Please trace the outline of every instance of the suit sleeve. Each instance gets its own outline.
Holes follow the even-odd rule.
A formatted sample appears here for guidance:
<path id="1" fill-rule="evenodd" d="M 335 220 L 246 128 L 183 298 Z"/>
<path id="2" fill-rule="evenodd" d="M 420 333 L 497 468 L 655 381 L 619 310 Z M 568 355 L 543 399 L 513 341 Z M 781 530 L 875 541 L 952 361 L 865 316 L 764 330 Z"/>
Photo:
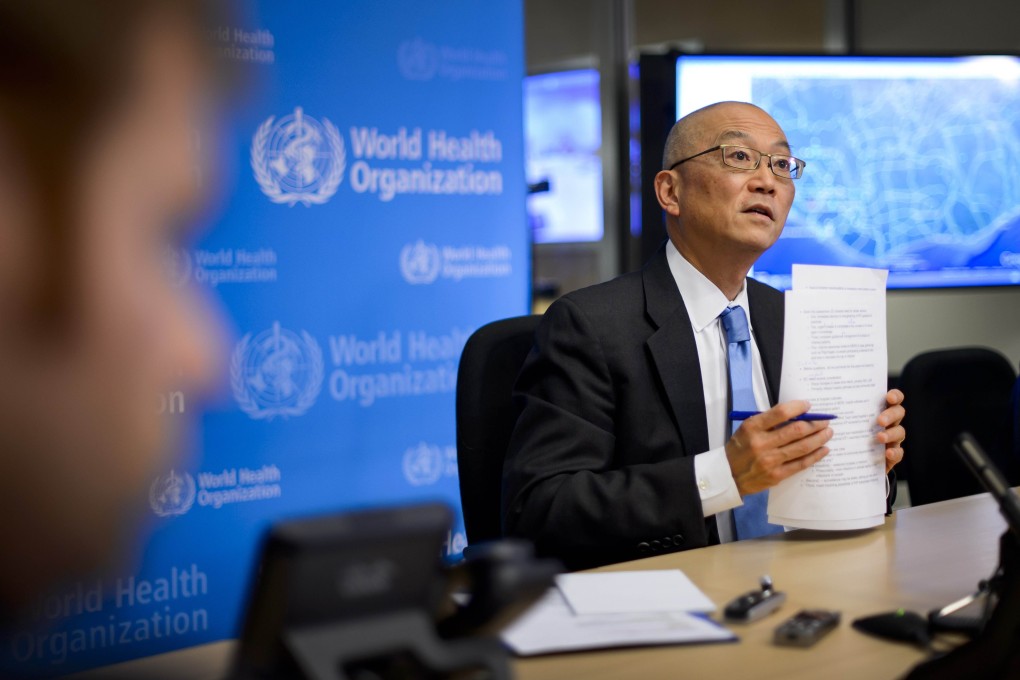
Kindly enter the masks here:
<path id="1" fill-rule="evenodd" d="M 674 450 L 643 458 L 657 461 L 624 465 L 620 451 L 616 434 L 623 426 L 618 420 L 612 373 L 596 329 L 575 302 L 565 297 L 550 307 L 536 334 L 536 343 L 521 372 L 515 387 L 515 402 L 520 410 L 504 464 L 503 508 L 504 534 L 533 540 L 539 553 L 559 557 L 569 568 L 575 569 L 701 546 L 709 540 L 694 477 L 694 457 L 685 456 L 679 441 L 669 443 Z M 657 399 L 653 386 L 648 385 L 648 399 Z M 643 423 L 626 423 L 627 428 L 641 427 Z"/>

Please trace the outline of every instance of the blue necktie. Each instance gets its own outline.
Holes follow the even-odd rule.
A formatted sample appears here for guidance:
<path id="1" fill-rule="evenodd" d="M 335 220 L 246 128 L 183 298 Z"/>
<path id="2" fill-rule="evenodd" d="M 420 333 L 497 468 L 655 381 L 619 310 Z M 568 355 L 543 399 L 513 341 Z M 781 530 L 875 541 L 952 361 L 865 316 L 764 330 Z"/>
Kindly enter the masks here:
<path id="1" fill-rule="evenodd" d="M 732 410 L 753 411 L 758 409 L 753 392 L 752 365 L 749 328 L 744 310 L 739 306 L 728 307 L 720 316 L 726 333 L 728 348 L 728 360 Z M 768 494 L 766 490 L 758 493 L 748 495 L 743 498 L 743 505 L 733 509 L 736 538 L 740 540 L 758 537 L 782 531 L 782 527 L 768 523 L 766 510 Z M 737 429 L 739 423 L 733 422 L 731 426 L 731 433 Z"/>

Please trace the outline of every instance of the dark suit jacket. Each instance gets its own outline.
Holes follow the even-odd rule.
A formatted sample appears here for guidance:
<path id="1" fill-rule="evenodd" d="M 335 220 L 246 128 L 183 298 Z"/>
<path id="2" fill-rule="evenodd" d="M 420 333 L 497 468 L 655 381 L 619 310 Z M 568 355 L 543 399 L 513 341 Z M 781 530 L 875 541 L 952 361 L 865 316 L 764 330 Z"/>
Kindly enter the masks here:
<path id="1" fill-rule="evenodd" d="M 572 570 L 698 547 L 718 541 L 713 518 L 705 519 L 694 477 L 694 456 L 709 449 L 702 380 L 691 321 L 661 248 L 642 271 L 566 295 L 549 308 L 537 332 L 536 341 L 515 386 L 515 400 L 520 411 L 504 465 L 503 512 L 504 534 L 532 539 L 540 554 L 558 557 Z M 783 341 L 784 297 L 780 292 L 748 278 L 749 313 L 773 404 L 779 393 Z"/>

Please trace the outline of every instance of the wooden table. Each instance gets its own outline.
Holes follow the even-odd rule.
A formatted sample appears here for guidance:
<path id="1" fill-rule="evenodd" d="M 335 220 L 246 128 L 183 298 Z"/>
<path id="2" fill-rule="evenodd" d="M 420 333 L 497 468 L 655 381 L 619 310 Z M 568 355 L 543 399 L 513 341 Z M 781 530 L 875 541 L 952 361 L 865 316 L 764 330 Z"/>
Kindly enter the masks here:
<path id="1" fill-rule="evenodd" d="M 925 613 L 973 591 L 979 580 L 990 575 L 997 562 L 999 537 L 1006 527 L 992 499 L 984 494 L 900 511 L 874 530 L 834 534 L 800 531 L 609 566 L 597 571 L 680 568 L 720 606 L 736 595 L 756 587 L 759 575 L 770 574 L 777 589 L 787 593 L 787 603 L 775 614 L 750 625 L 732 627 L 741 639 L 739 643 L 601 651 L 516 660 L 515 669 L 520 680 L 705 677 L 779 678 L 897 678 L 925 657 L 922 651 L 912 646 L 870 638 L 850 628 L 850 621 L 857 617 L 903 607 Z M 78 680 L 177 678 L 216 680 L 225 675 L 235 643 L 220 642 L 118 665 L 75 676 Z M 812 649 L 780 648 L 770 643 L 774 625 L 802 608 L 828 608 L 842 611 L 843 623 Z"/>

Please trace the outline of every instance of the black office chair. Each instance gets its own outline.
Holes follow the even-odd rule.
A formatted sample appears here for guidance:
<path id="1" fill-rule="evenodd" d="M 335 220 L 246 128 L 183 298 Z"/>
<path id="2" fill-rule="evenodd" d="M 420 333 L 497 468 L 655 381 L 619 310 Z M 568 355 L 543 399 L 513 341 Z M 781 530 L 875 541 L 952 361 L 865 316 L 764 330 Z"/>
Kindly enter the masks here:
<path id="1" fill-rule="evenodd" d="M 1013 446 L 1014 454 L 1019 461 L 1020 459 L 1020 378 L 1019 376 L 1013 387 L 1011 398 L 1011 411 L 1013 439 Z"/>
<path id="2" fill-rule="evenodd" d="M 456 392 L 456 434 L 461 498 L 468 541 L 472 545 L 501 537 L 501 493 L 503 460 L 516 419 L 516 412 L 512 400 L 512 389 L 522 365 L 533 345 L 535 330 L 542 316 L 534 315 L 506 319 L 488 324 L 478 329 L 467 341 L 460 360 Z"/>
<path id="3" fill-rule="evenodd" d="M 900 384 L 905 396 L 907 438 L 904 444 L 904 469 L 912 505 L 920 505 L 979 493 L 983 490 L 954 452 L 951 444 L 961 431 L 970 431 L 1004 472 L 1011 485 L 1020 484 L 1020 458 L 1014 455 L 1011 395 L 1017 376 L 1010 362 L 996 350 L 978 347 L 925 352 L 914 357 L 903 368 Z"/>

